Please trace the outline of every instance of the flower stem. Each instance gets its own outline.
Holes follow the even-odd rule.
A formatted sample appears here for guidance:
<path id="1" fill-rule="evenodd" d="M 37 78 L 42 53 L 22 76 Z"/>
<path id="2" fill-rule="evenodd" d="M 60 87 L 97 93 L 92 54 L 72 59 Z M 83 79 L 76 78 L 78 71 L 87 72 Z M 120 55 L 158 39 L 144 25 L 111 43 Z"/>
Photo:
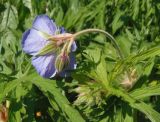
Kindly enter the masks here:
<path id="1" fill-rule="evenodd" d="M 109 38 L 113 44 L 113 45 L 116 49 L 121 59 L 124 59 L 123 55 L 116 41 L 113 36 L 112 36 L 107 32 L 103 30 L 97 29 L 86 29 L 81 31 L 80 31 L 74 34 L 73 33 L 73 38 L 77 38 L 76 37 L 86 33 L 97 32 L 101 33 L 107 36 L 107 38 Z"/>
<path id="2" fill-rule="evenodd" d="M 87 29 L 80 31 L 74 34 L 73 35 L 73 39 L 71 41 L 70 46 L 73 42 L 72 41 L 78 36 L 82 35 L 83 34 L 94 32 L 98 32 L 103 34 L 107 36 L 108 39 L 110 39 L 113 45 L 117 51 L 118 54 L 121 59 L 124 59 L 124 57 L 121 51 L 119 46 L 113 36 L 107 32 L 103 30 L 99 29 Z M 130 75 L 128 70 L 126 67 L 127 75 L 128 77 L 131 82 L 131 80 Z"/>

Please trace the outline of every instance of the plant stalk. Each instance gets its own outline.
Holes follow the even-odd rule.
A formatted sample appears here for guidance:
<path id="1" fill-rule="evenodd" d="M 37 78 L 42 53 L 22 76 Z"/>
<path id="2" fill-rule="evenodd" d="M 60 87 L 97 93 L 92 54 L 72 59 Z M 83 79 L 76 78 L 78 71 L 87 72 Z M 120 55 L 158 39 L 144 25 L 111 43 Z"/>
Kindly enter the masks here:
<path id="1" fill-rule="evenodd" d="M 110 39 L 114 47 L 116 48 L 117 52 L 118 53 L 120 58 L 123 59 L 124 59 L 123 55 L 120 49 L 120 48 L 117 43 L 113 36 L 111 35 L 107 32 L 103 30 L 97 29 L 87 29 L 80 31 L 74 34 L 73 33 L 73 37 L 74 39 L 79 36 L 83 34 L 94 32 L 98 32 L 103 34 L 107 36 L 108 39 Z M 71 43 L 72 43 L 72 42 L 71 41 Z"/>

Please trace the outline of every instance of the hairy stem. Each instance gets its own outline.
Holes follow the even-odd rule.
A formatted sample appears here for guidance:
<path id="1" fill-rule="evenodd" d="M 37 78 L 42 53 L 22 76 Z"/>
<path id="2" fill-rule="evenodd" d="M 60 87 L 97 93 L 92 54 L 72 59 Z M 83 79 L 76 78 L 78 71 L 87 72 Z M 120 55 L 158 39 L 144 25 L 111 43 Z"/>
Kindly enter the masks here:
<path id="1" fill-rule="evenodd" d="M 113 45 L 116 49 L 121 59 L 123 59 L 124 58 L 122 53 L 116 41 L 113 36 L 112 36 L 107 32 L 103 30 L 97 29 L 87 29 L 80 31 L 74 34 L 73 33 L 73 38 L 75 38 L 83 34 L 94 32 L 98 32 L 103 34 L 107 36 L 108 40 L 109 38 L 113 44 Z"/>

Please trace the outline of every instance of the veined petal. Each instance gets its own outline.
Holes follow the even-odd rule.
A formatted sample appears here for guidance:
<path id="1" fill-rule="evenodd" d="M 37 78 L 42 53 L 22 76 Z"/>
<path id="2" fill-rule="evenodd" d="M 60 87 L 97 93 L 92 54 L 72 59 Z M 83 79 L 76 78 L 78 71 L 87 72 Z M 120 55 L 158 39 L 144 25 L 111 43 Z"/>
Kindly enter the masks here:
<path id="1" fill-rule="evenodd" d="M 55 59 L 55 55 L 47 55 L 49 56 L 45 56 L 33 57 L 32 60 L 32 64 L 40 75 L 45 78 L 50 78 L 55 76 L 56 72 L 55 66 L 54 65 Z"/>
<path id="2" fill-rule="evenodd" d="M 38 50 L 39 51 L 46 46 L 49 42 L 46 40 L 36 32 L 38 31 L 34 29 L 30 29 L 28 30 L 23 34 L 22 41 L 22 47 L 25 52 L 31 55 L 33 55 L 37 54 Z"/>
<path id="3" fill-rule="evenodd" d="M 32 64 L 40 75 L 43 77 L 48 78 L 54 77 L 57 71 L 57 70 L 55 67 L 55 60 L 57 55 L 57 50 L 61 49 L 61 45 L 58 45 L 58 41 L 62 42 L 69 41 L 69 39 L 72 37 L 68 37 L 68 35 L 69 34 L 65 32 L 64 28 L 58 28 L 54 22 L 46 15 L 40 15 L 35 18 L 32 28 L 28 30 L 23 34 L 22 41 L 22 47 L 25 52 L 33 56 L 32 59 Z M 69 70 L 74 69 L 76 68 L 76 64 L 75 57 L 73 53 L 70 53 L 68 58 L 67 61 L 70 64 L 64 64 L 64 66 L 65 68 L 59 73 L 58 74 L 66 77 L 70 75 L 70 74 Z M 75 42 L 72 43 L 74 44 L 68 46 L 68 52 L 75 52 L 77 47 Z M 64 32 L 67 36 L 67 37 L 59 37 L 55 35 L 57 34 L 64 36 L 65 36 Z M 55 39 L 54 41 L 53 36 L 58 38 L 57 40 Z"/>
<path id="4" fill-rule="evenodd" d="M 33 23 L 33 28 L 34 28 L 39 31 L 44 32 L 50 35 L 54 35 L 57 29 L 56 24 L 46 15 L 40 15 L 36 17 Z"/>
<path id="5" fill-rule="evenodd" d="M 76 63 L 76 59 L 74 53 L 70 53 L 69 56 L 70 60 L 69 64 L 64 70 L 59 73 L 59 75 L 63 77 L 67 77 L 70 76 L 70 72 L 68 71 L 75 69 L 76 69 L 77 65 Z"/>

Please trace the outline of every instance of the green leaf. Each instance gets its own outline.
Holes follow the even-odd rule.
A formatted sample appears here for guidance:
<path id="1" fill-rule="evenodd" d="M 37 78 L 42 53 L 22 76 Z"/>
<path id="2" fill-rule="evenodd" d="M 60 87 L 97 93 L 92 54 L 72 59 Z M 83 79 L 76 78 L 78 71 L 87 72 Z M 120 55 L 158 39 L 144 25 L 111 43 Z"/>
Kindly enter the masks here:
<path id="1" fill-rule="evenodd" d="M 88 47 L 85 51 L 84 49 L 83 55 L 88 59 L 94 62 L 94 63 L 98 63 L 100 59 L 101 53 L 102 52 L 100 48 L 96 47 L 94 46 L 96 45 L 90 45 L 90 47 Z"/>
<path id="2" fill-rule="evenodd" d="M 149 49 L 145 51 L 143 51 L 141 52 L 136 55 L 132 56 L 134 55 L 130 56 L 129 57 L 126 61 L 129 62 L 127 61 L 135 63 L 139 61 L 145 60 L 145 59 L 153 57 L 157 55 L 160 55 L 160 47 L 154 47 Z"/>
<path id="3" fill-rule="evenodd" d="M 134 91 L 130 92 L 130 95 L 136 99 L 143 99 L 144 97 L 148 97 L 156 95 L 160 95 L 160 84 L 158 85 L 145 87 L 143 88 L 135 89 Z"/>
<path id="4" fill-rule="evenodd" d="M 159 113 L 152 108 L 152 107 L 148 105 L 143 102 L 138 102 L 133 104 L 134 108 L 135 108 L 144 113 L 146 116 L 147 117 L 153 122 L 159 122 L 160 118 L 160 113 Z"/>
<path id="5" fill-rule="evenodd" d="M 139 11 L 139 5 L 140 7 L 139 2 L 139 0 L 133 0 L 133 18 L 135 21 L 138 17 Z"/>
<path id="6" fill-rule="evenodd" d="M 3 91 L 5 88 L 6 83 L 1 81 L 0 82 L 0 102 L 1 102 L 4 96 L 3 93 Z"/>
<path id="7" fill-rule="evenodd" d="M 15 29 L 17 28 L 18 24 L 18 13 L 16 7 L 14 7 L 14 6 L 7 3 L 6 6 L 5 4 L 6 10 L 4 12 L 3 18 L 1 24 L 1 30 L 0 28 L 1 31 L 8 27 L 8 28 Z"/>
<path id="8" fill-rule="evenodd" d="M 98 81 L 102 82 L 106 85 L 108 85 L 107 73 L 107 69 L 105 68 L 107 68 L 105 60 L 103 56 L 101 56 L 101 58 L 99 62 L 98 61 L 98 65 L 97 63 L 94 70 L 93 68 L 89 74 L 89 77 L 92 78 L 93 78 Z"/>
<path id="9" fill-rule="evenodd" d="M 20 45 L 17 45 L 20 43 L 18 42 L 16 37 L 12 31 L 10 30 L 12 29 L 6 29 L 4 33 L 1 38 L 2 42 L 1 41 L 3 48 L 4 46 L 5 51 L 8 52 L 13 55 L 13 53 L 16 53 L 17 51 L 16 47 Z M 8 48 L 9 47 L 11 48 Z"/>
<path id="10" fill-rule="evenodd" d="M 2 94 L 0 94 L 0 103 L 1 103 L 6 95 L 14 89 L 15 89 L 17 85 L 20 85 L 18 84 L 22 81 L 18 79 L 15 80 L 11 81 L 5 85 L 5 87 Z"/>
<path id="11" fill-rule="evenodd" d="M 21 118 L 20 111 L 18 111 L 10 110 L 9 117 L 9 121 L 12 122 L 10 121 L 15 122 L 13 121 L 17 122 L 15 121 L 21 121 Z"/>
<path id="12" fill-rule="evenodd" d="M 105 43 L 105 45 L 102 49 L 104 50 L 102 50 L 107 59 L 109 59 L 109 61 L 114 62 L 116 61 L 117 56 L 117 52 L 115 48 L 113 47 L 114 46 L 109 43 Z"/>
<path id="13" fill-rule="evenodd" d="M 40 77 L 36 77 L 38 78 L 33 78 L 32 81 L 36 86 L 40 88 L 41 91 L 45 93 L 48 92 L 53 96 L 56 102 L 61 109 L 69 118 L 71 122 L 74 122 L 78 120 L 80 122 L 84 122 L 84 120 L 81 116 L 79 112 L 71 106 L 69 102 L 65 96 L 63 96 L 60 90 L 61 89 L 58 89 L 55 83 L 55 81 L 51 80 L 44 79 Z"/>
<path id="14" fill-rule="evenodd" d="M 126 37 L 128 36 L 122 35 L 120 36 L 119 36 L 116 38 L 117 42 L 120 47 L 121 50 L 124 56 L 128 56 L 130 53 L 131 43 L 132 45 L 131 41 Z"/>
<path id="15" fill-rule="evenodd" d="M 26 76 L 24 76 L 17 79 L 12 80 L 7 83 L 4 84 L 3 88 L 4 88 L 2 93 L 0 95 L 0 104 L 2 102 L 6 95 L 7 97 L 8 93 L 9 93 L 22 83 L 22 81 L 26 81 L 32 79 L 33 77 L 31 76 L 33 76 L 37 73 L 34 74 L 30 76 L 32 77 Z"/>
<path id="16" fill-rule="evenodd" d="M 114 122 L 123 122 L 123 118 L 122 111 L 120 110 L 116 110 L 115 117 L 115 118 Z"/>
<path id="17" fill-rule="evenodd" d="M 107 79 L 107 72 L 106 68 L 107 68 L 105 61 L 105 60 L 102 56 L 100 63 L 97 65 L 96 72 L 97 75 L 101 81 L 105 81 L 107 85 L 108 82 Z"/>
<path id="18" fill-rule="evenodd" d="M 124 23 L 121 19 L 121 18 L 124 13 L 125 12 L 120 11 L 116 12 L 116 15 L 114 17 L 114 19 L 112 23 L 112 33 L 114 34 L 118 29 L 122 27 Z"/>
<path id="19" fill-rule="evenodd" d="M 25 6 L 30 10 L 31 14 L 33 14 L 32 3 L 32 1 L 30 0 L 22 0 L 22 1 L 24 5 Z"/>
<path id="20" fill-rule="evenodd" d="M 122 111 L 124 119 L 124 122 L 134 122 L 134 116 L 133 109 L 127 104 L 126 103 L 122 103 Z"/>
<path id="21" fill-rule="evenodd" d="M 150 75 L 155 64 L 154 60 L 155 62 L 155 57 L 152 58 L 146 62 L 145 66 L 143 68 L 143 75 L 145 76 L 149 76 Z"/>
<path id="22" fill-rule="evenodd" d="M 54 96 L 53 96 L 49 94 L 45 94 L 47 97 L 51 105 L 54 109 L 54 110 L 59 111 L 60 111 L 60 110 L 56 102 L 55 101 Z"/>
<path id="23" fill-rule="evenodd" d="M 146 115 L 151 121 L 155 122 L 159 122 L 160 118 L 160 113 L 159 113 L 156 111 L 150 106 L 141 101 L 134 98 L 123 91 L 117 89 L 111 88 L 109 88 L 112 92 L 113 93 L 115 94 L 113 95 L 120 96 L 122 97 L 124 101 L 128 102 L 131 107 L 136 109 L 140 111 Z"/>

